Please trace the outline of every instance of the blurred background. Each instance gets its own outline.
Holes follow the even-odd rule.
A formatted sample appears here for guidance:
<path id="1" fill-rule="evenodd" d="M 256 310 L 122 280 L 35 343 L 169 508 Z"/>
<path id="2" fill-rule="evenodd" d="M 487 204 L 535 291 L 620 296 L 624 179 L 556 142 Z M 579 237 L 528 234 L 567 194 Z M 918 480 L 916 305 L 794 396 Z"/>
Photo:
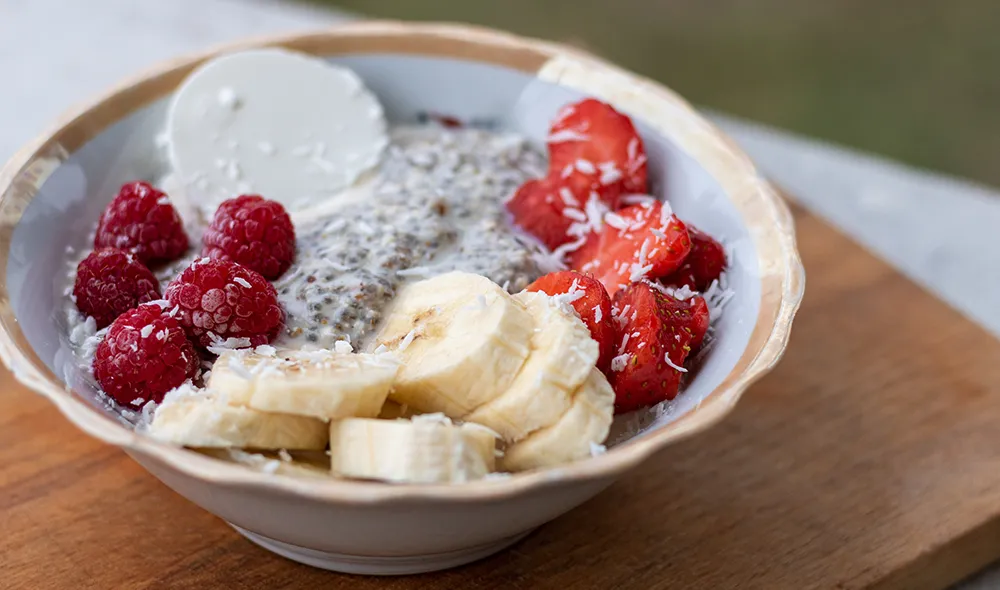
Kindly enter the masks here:
<path id="1" fill-rule="evenodd" d="M 318 4 L 379 17 L 464 21 L 503 28 L 520 33 L 574 43 L 668 85 L 698 105 L 883 155 L 911 164 L 1000 186 L 1000 167 L 995 164 L 1000 144 L 1000 76 L 990 76 L 1000 62 L 1000 37 L 994 24 L 1000 21 L 999 0 L 595 0 L 314 0 Z"/>

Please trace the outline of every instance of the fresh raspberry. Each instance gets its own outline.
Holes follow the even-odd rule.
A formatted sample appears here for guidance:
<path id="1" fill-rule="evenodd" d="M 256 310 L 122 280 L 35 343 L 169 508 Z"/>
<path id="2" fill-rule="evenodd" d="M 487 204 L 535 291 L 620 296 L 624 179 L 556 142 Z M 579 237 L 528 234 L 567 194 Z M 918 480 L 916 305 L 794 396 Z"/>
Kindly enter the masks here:
<path id="1" fill-rule="evenodd" d="M 181 220 L 166 194 L 147 183 L 138 181 L 123 185 L 118 193 L 101 215 L 94 241 L 95 248 L 112 247 L 132 252 L 144 264 L 171 261 L 181 256 L 188 248 L 189 242 Z"/>
<path id="2" fill-rule="evenodd" d="M 284 315 L 278 303 L 276 289 L 260 274 L 231 261 L 203 258 L 194 262 L 176 279 L 169 284 L 164 295 L 171 305 L 179 307 L 178 319 L 196 345 L 206 348 L 218 339 L 249 338 L 251 346 L 266 344 L 276 336 L 284 320 Z"/>
<path id="3" fill-rule="evenodd" d="M 216 211 L 212 223 L 203 236 L 204 247 L 201 255 L 214 259 L 231 260 L 259 273 L 269 280 L 275 280 L 289 268 L 295 256 L 295 232 L 290 218 L 281 204 L 255 195 L 243 195 L 223 202 Z"/>
<path id="4" fill-rule="evenodd" d="M 114 248 L 101 248 L 93 251 L 78 264 L 73 293 L 78 309 L 86 315 L 94 318 L 98 329 L 103 328 L 112 323 L 118 316 L 140 304 L 159 299 L 160 294 L 158 281 L 149 269 L 140 263 L 130 254 Z"/>
<path id="5" fill-rule="evenodd" d="M 195 377 L 199 366 L 199 357 L 178 320 L 166 313 L 160 303 L 146 303 L 119 316 L 111 325 L 105 337 L 97 347 L 93 364 L 94 374 L 104 391 L 121 405 L 137 407 L 151 400 L 159 403 L 168 391 Z"/>

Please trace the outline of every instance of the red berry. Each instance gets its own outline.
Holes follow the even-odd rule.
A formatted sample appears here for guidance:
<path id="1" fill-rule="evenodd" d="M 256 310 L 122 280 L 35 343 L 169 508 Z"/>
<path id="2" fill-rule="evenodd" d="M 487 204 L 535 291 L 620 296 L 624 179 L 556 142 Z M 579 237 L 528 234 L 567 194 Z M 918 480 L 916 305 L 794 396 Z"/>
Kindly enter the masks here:
<path id="1" fill-rule="evenodd" d="M 266 344 L 276 336 L 284 320 L 284 315 L 279 305 L 274 287 L 260 274 L 231 261 L 203 258 L 194 262 L 167 286 L 164 297 L 179 310 L 177 317 L 194 343 L 205 348 L 218 339 L 249 338 L 251 346 Z"/>
<path id="2" fill-rule="evenodd" d="M 613 360 L 609 380 L 616 393 L 615 411 L 622 413 L 653 405 L 676 397 L 684 370 L 683 365 L 694 348 L 703 340 L 709 320 L 707 303 L 700 296 L 681 301 L 661 291 L 662 287 L 644 281 L 629 285 L 616 294 L 613 307 L 618 334 L 616 356 Z"/>
<path id="3" fill-rule="evenodd" d="M 566 244 L 576 243 L 600 225 L 600 219 L 609 208 L 595 195 L 581 199 L 561 179 L 549 177 L 544 179 L 532 179 L 523 184 L 507 202 L 506 206 L 513 216 L 513 222 L 553 251 Z"/>
<path id="4" fill-rule="evenodd" d="M 595 260 L 583 266 L 579 270 L 593 273 L 605 286 L 612 296 L 624 286 L 645 279 L 656 279 L 670 274 L 677 270 L 689 253 L 692 244 L 686 226 L 670 212 L 669 206 L 651 199 L 642 203 L 629 206 L 605 216 Z"/>
<path id="5" fill-rule="evenodd" d="M 615 334 L 611 310 L 611 300 L 602 284 L 591 276 L 571 271 L 561 271 L 544 275 L 527 287 L 526 291 L 540 291 L 550 295 L 557 295 L 580 291 L 582 295 L 573 301 L 571 305 L 591 332 L 591 336 L 599 344 L 600 356 L 596 366 L 606 373 L 613 355 Z"/>
<path id="6" fill-rule="evenodd" d="M 592 190 L 597 191 L 610 207 L 615 208 L 617 195 L 633 193 L 647 194 L 647 159 L 643 143 L 630 118 L 616 110 L 610 105 L 595 99 L 589 98 L 563 107 L 551 125 L 548 141 L 550 160 L 550 176 L 574 179 L 573 186 L 587 194 Z"/>
<path id="7" fill-rule="evenodd" d="M 686 286 L 690 289 L 704 291 L 721 275 L 727 264 L 725 249 L 721 244 L 708 235 L 688 225 L 691 242 L 690 252 L 680 267 L 673 273 L 660 280 L 665 285 L 677 287 Z"/>
<path id="8" fill-rule="evenodd" d="M 92 252 L 78 264 L 73 293 L 78 309 L 86 315 L 94 318 L 98 329 L 103 328 L 112 323 L 118 316 L 140 304 L 155 300 L 160 298 L 159 283 L 151 271 L 139 262 L 130 254 L 114 248 L 103 248 Z"/>
<path id="9" fill-rule="evenodd" d="M 289 268 L 295 256 L 295 232 L 290 218 L 281 204 L 255 195 L 243 195 L 223 202 L 216 211 L 212 222 L 203 235 L 204 248 L 201 255 L 214 259 L 231 260 L 259 273 L 269 280 L 275 280 Z"/>
<path id="10" fill-rule="evenodd" d="M 199 364 L 198 355 L 179 322 L 168 314 L 159 303 L 146 303 L 119 316 L 111 325 L 105 337 L 97 347 L 93 364 L 94 374 L 105 393 L 124 406 L 139 406 L 151 400 L 159 403 L 167 392 L 196 376 Z"/>
<path id="11" fill-rule="evenodd" d="M 145 182 L 133 182 L 124 185 L 102 214 L 99 221 L 94 243 L 95 248 L 112 247 L 132 252 L 143 264 L 171 261 L 181 256 L 188 249 L 189 243 L 180 218 L 166 194 Z"/>

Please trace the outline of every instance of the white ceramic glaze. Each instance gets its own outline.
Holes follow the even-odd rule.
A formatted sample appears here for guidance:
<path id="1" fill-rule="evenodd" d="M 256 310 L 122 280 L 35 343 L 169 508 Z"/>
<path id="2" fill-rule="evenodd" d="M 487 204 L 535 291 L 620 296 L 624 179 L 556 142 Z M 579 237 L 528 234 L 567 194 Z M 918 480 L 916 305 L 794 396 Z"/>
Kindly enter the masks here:
<path id="1" fill-rule="evenodd" d="M 664 413 L 647 415 L 641 434 L 599 456 L 557 468 L 459 485 L 395 486 L 320 478 L 299 478 L 269 474 L 160 443 L 135 433 L 99 401 L 89 380 L 70 360 L 61 313 L 66 247 L 84 248 L 94 221 L 121 183 L 138 178 L 154 179 L 165 172 L 165 159 L 153 139 L 162 127 L 170 94 L 189 72 L 214 52 L 164 65 L 63 119 L 52 132 L 22 150 L 0 173 L 0 246 L 3 250 L 0 291 L 0 355 L 20 380 L 49 398 L 76 425 L 89 434 L 121 447 L 169 487 L 229 522 L 259 545 L 310 565 L 357 573 L 398 574 L 450 567 L 485 556 L 594 496 L 659 448 L 712 425 L 729 411 L 746 387 L 773 366 L 784 349 L 805 282 L 788 209 L 737 148 L 668 89 L 565 47 L 459 25 L 361 23 L 308 35 L 252 41 L 220 51 L 275 44 L 307 52 L 353 68 L 380 99 L 391 122 L 414 121 L 427 110 L 517 130 L 541 144 L 551 117 L 562 104 L 589 95 L 608 100 L 634 117 L 647 146 L 654 192 L 668 197 L 680 217 L 725 240 L 733 252 L 730 285 L 737 293 L 718 326 L 718 342 L 685 391 Z"/>

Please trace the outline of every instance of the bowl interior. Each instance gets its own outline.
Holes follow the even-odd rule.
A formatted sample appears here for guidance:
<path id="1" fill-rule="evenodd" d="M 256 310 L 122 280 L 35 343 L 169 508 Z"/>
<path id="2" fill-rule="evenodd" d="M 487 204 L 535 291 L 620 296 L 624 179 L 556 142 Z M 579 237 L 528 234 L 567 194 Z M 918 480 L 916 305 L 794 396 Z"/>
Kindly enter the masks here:
<path id="1" fill-rule="evenodd" d="M 98 395 L 93 383 L 75 361 L 68 341 L 69 327 L 65 316 L 68 261 L 71 252 L 90 247 L 90 236 L 100 212 L 122 183 L 137 179 L 155 180 L 167 171 L 165 158 L 155 139 L 164 121 L 168 97 L 160 96 L 99 132 L 81 147 L 57 163 L 23 213 L 12 234 L 6 280 L 13 314 L 38 358 L 81 398 L 100 411 L 119 416 Z M 728 285 L 735 293 L 716 325 L 716 341 L 679 399 L 619 425 L 619 440 L 659 428 L 694 410 L 726 378 L 745 350 L 759 315 L 761 296 L 761 282 L 754 242 L 745 222 L 723 188 L 691 155 L 636 118 L 648 151 L 653 194 L 667 197 L 680 217 L 722 240 L 731 251 Z M 530 73 L 474 61 L 384 53 L 329 56 L 330 61 L 353 68 L 382 101 L 393 123 L 416 123 L 427 112 L 448 114 L 478 125 L 519 132 L 543 147 L 549 122 L 561 105 L 585 96 L 578 91 L 537 79 Z M 5 199 L 0 206 L 0 216 L 14 204 Z"/>

